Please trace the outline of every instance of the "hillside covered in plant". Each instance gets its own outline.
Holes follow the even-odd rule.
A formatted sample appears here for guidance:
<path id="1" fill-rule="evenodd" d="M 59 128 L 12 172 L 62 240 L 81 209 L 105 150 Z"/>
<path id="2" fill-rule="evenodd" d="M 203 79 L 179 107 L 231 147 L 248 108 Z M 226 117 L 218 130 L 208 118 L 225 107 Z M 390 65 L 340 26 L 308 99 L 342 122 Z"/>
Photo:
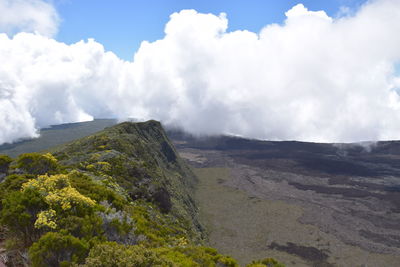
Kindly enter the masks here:
<path id="1" fill-rule="evenodd" d="M 46 153 L 33 153 L 23 154 L 14 159 L 4 155 L 0 156 L 0 224 L 1 260 L 9 266 L 183 266 L 238 266 L 234 259 L 220 254 L 214 249 L 204 246 L 205 233 L 197 217 L 197 209 L 192 197 L 197 178 L 180 158 L 159 123 L 153 120 L 143 123 L 135 123 L 125 122 L 60 147 L 55 148 Z M 250 264 L 249 266 L 282 266 L 272 258 Z"/>

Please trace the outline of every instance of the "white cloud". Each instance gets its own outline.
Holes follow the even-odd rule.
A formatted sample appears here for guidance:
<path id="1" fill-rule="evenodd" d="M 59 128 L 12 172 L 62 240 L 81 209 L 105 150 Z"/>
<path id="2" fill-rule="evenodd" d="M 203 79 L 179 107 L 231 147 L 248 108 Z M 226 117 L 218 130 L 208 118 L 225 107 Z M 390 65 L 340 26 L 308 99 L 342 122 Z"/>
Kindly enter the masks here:
<path id="1" fill-rule="evenodd" d="M 400 6 L 396 0 L 371 1 L 353 15 L 335 19 L 328 17 L 324 11 L 310 12 L 301 4 L 286 12 L 287 18 L 282 25 L 267 25 L 258 33 L 243 31 L 227 32 L 228 21 L 225 15 L 201 14 L 193 10 L 186 10 L 173 14 L 165 29 L 165 38 L 151 43 L 143 42 L 132 62 L 123 61 L 93 40 L 67 45 L 36 34 L 21 33 L 11 38 L 0 34 L 0 143 L 35 135 L 35 128 L 51 124 L 86 120 L 95 117 L 158 119 L 165 123 L 180 126 L 193 133 L 206 134 L 231 133 L 249 137 L 280 140 L 328 141 L 333 142 L 371 140 L 400 139 L 400 98 L 398 94 L 400 78 L 394 67 L 400 60 Z"/>
<path id="2" fill-rule="evenodd" d="M 303 4 L 297 4 L 297 5 L 293 7 L 288 11 L 285 14 L 287 18 L 287 22 L 293 22 L 293 20 L 298 19 L 313 19 L 311 20 L 318 19 L 326 20 L 330 22 L 333 20 L 323 11 L 311 11 L 306 8 Z"/>
<path id="3" fill-rule="evenodd" d="M 0 31 L 12 35 L 19 31 L 30 32 L 36 32 L 46 36 L 52 36 L 57 32 L 59 20 L 58 14 L 53 6 L 44 0 L 0 0 Z"/>

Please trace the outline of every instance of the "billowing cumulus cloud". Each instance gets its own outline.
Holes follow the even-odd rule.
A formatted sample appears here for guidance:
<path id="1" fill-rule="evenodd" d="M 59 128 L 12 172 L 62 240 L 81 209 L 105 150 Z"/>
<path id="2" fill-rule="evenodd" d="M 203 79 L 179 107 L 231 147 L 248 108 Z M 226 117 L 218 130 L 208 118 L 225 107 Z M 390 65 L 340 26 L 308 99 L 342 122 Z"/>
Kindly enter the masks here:
<path id="1" fill-rule="evenodd" d="M 44 0 L 0 0 L 0 31 L 10 34 L 13 34 L 19 31 L 32 32 L 36 32 L 48 36 L 54 35 L 57 31 L 59 20 L 58 15 L 54 7 Z"/>
<path id="2" fill-rule="evenodd" d="M 310 11 L 300 3 L 286 12 L 287 19 L 281 24 L 266 25 L 259 33 L 244 31 L 228 31 L 227 15 L 200 14 L 193 10 L 186 10 L 172 14 L 165 28 L 165 38 L 151 43 L 143 41 L 132 62 L 122 60 L 110 52 L 105 52 L 103 46 L 93 40 L 67 45 L 37 34 L 20 33 L 11 38 L 4 34 L 0 36 L 0 123 L 0 143 L 35 136 L 39 127 L 57 123 L 81 121 L 97 117 L 156 119 L 197 134 L 213 134 L 228 133 L 263 139 L 319 141 L 334 142 L 370 140 L 400 139 L 400 78 L 395 68 L 400 61 L 400 6 L 397 0 L 371 1 L 352 15 L 332 18 L 322 11 Z"/>

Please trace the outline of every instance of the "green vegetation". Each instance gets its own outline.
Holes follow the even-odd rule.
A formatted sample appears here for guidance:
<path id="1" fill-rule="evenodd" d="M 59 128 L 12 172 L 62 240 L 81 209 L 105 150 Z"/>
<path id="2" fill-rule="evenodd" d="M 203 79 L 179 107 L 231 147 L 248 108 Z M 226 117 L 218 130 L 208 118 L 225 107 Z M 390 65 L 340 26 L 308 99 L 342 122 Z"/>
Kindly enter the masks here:
<path id="1" fill-rule="evenodd" d="M 283 267 L 285 266 L 274 259 L 272 258 L 267 258 L 262 260 L 256 261 L 254 261 L 250 264 L 246 266 L 248 267 Z"/>
<path id="2" fill-rule="evenodd" d="M 150 121 L 146 123 L 123 123 L 53 150 L 52 154 L 26 153 L 13 160 L 5 156 L 0 156 L 0 171 L 4 177 L 0 185 L 0 231 L 5 234 L 8 264 L 13 265 L 29 264 L 33 266 L 224 266 L 239 266 L 234 259 L 220 254 L 214 249 L 203 246 L 204 231 L 197 217 L 197 209 L 192 198 L 196 178 L 178 156 L 158 122 Z"/>
<path id="3" fill-rule="evenodd" d="M 56 232 L 48 232 L 42 236 L 39 240 L 32 245 L 29 250 L 30 259 L 33 266 L 69 266 L 69 262 L 83 263 L 85 259 L 89 249 L 89 245 L 85 241 L 75 237 L 69 234 L 64 234 Z"/>
<path id="4" fill-rule="evenodd" d="M 202 266 L 221 266 L 234 267 L 238 266 L 235 260 L 229 257 L 223 256 L 217 253 L 215 249 L 198 246 L 187 246 L 161 247 L 153 249 L 150 249 L 143 246 L 126 246 L 112 242 L 107 242 L 96 246 L 91 250 L 84 266 L 94 266 L 98 267 L 105 266 L 175 266 L 183 266 L 187 267 Z"/>
<path id="5" fill-rule="evenodd" d="M 12 160 L 9 156 L 5 155 L 0 155 L 0 173 L 6 174 L 8 172 L 9 166 L 12 161 Z"/>
<path id="6" fill-rule="evenodd" d="M 49 153 L 44 154 L 36 153 L 26 153 L 28 154 L 23 154 L 19 156 L 15 165 L 11 168 L 18 169 L 23 172 L 35 175 L 46 174 L 53 174 L 59 172 L 60 167 L 57 163 L 57 159 L 53 155 Z"/>

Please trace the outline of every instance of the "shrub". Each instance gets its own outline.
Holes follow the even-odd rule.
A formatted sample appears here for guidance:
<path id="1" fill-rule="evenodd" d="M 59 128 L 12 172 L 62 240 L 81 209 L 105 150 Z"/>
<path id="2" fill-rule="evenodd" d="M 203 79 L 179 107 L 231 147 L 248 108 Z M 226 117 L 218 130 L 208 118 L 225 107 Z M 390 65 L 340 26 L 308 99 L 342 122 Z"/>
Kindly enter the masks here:
<path id="1" fill-rule="evenodd" d="M 188 231 L 183 228 L 182 220 L 178 220 L 169 214 L 164 214 L 153 204 L 141 200 L 137 200 L 131 205 L 127 207 L 127 211 L 131 216 L 135 223 L 136 231 L 135 230 L 136 235 L 146 237 L 139 243 L 151 246 L 162 246 L 169 245 L 174 246 L 180 243 L 182 237 L 187 237 Z"/>
<path id="2" fill-rule="evenodd" d="M 155 249 L 159 254 L 163 258 L 167 259 L 173 262 L 178 266 L 207 266 L 214 267 L 212 266 L 229 267 L 237 267 L 239 266 L 233 258 L 219 254 L 215 249 L 207 247 L 197 246 L 191 246 L 187 247 L 183 246 L 179 246 L 175 247 L 164 247 Z"/>
<path id="3" fill-rule="evenodd" d="M 58 172 L 60 168 L 56 158 L 52 154 L 48 153 L 44 154 L 36 153 L 27 153 L 19 156 L 17 160 L 16 168 L 17 168 L 27 173 L 38 175 L 49 174 L 53 174 Z"/>
<path id="4" fill-rule="evenodd" d="M 146 248 L 141 246 L 126 246 L 118 244 L 114 242 L 107 242 L 100 244 L 91 249 L 89 255 L 86 259 L 85 266 L 96 267 L 103 267 L 113 266 L 117 267 L 128 266 L 142 267 L 155 266 L 177 266 L 170 261 L 166 259 L 160 258 L 158 254 L 151 249 Z"/>
<path id="5" fill-rule="evenodd" d="M 172 247 L 148 248 L 136 245 L 134 246 L 126 246 L 118 244 L 114 242 L 107 242 L 95 246 L 90 252 L 85 264 L 85 266 L 94 266 L 98 267 L 105 266 L 147 266 L 183 266 L 181 267 L 205 266 L 214 267 L 212 266 L 229 267 L 238 267 L 236 261 L 229 257 L 223 256 L 217 253 L 215 249 L 204 247 L 195 246 L 189 247 Z"/>
<path id="6" fill-rule="evenodd" d="M 9 156 L 5 155 L 0 155 L 0 173 L 7 173 L 8 171 L 9 166 L 12 161 L 12 160 Z"/>
<path id="7" fill-rule="evenodd" d="M 168 191 L 165 188 L 161 187 L 157 189 L 153 195 L 153 202 L 157 204 L 157 205 L 163 213 L 168 213 L 170 212 L 172 208 L 172 204 L 170 195 Z"/>
<path id="8" fill-rule="evenodd" d="M 4 198 L 5 197 L 7 193 L 14 191 L 20 190 L 21 187 L 23 183 L 27 182 L 33 176 L 27 175 L 21 175 L 13 174 L 6 177 L 3 182 L 0 183 L 0 200 Z"/>
<path id="9" fill-rule="evenodd" d="M 37 214 L 41 211 L 48 208 L 48 206 L 38 192 L 31 190 L 22 191 L 14 191 L 7 194 L 2 201 L 2 208 L 0 212 L 0 223 L 6 227 L 11 235 L 19 239 L 23 242 L 24 246 L 28 246 L 38 239 L 42 231 L 34 227 L 34 222 L 35 224 Z"/>
<path id="10" fill-rule="evenodd" d="M 266 259 L 255 261 L 254 261 L 250 264 L 249 264 L 245 267 L 284 267 L 286 266 L 281 263 L 280 263 L 276 260 L 272 258 L 264 258 Z"/>
<path id="11" fill-rule="evenodd" d="M 87 214 L 83 216 L 78 216 L 70 215 L 60 219 L 58 221 L 59 228 L 76 237 L 80 238 L 84 238 L 85 240 L 89 240 L 96 237 L 102 239 L 103 237 L 102 219 L 94 213 L 92 214 Z"/>
<path id="12" fill-rule="evenodd" d="M 94 207 L 96 203 L 92 199 L 81 194 L 73 187 L 71 186 L 68 175 L 59 174 L 57 175 L 41 175 L 35 179 L 31 179 L 22 185 L 22 192 L 29 190 L 37 191 L 42 198 L 47 205 L 48 203 L 49 209 L 41 211 L 38 215 L 35 225 L 36 228 L 47 227 L 53 229 L 57 228 L 57 224 L 55 220 L 57 216 L 57 213 L 65 213 L 68 211 L 72 211 L 76 214 L 86 214 L 85 209 Z"/>
<path id="13" fill-rule="evenodd" d="M 29 256 L 32 263 L 32 266 L 36 267 L 49 266 L 56 266 L 65 265 L 69 262 L 78 263 L 83 263 L 86 256 L 89 250 L 89 246 L 86 242 L 68 234 L 64 234 L 57 232 L 49 232 L 44 235 L 36 242 L 33 244 L 29 250 Z"/>
<path id="14" fill-rule="evenodd" d="M 82 194 L 98 202 L 104 201 L 104 200 L 108 202 L 114 204 L 112 205 L 120 211 L 127 202 L 124 198 L 105 186 L 97 183 L 88 176 L 84 174 L 80 173 L 76 171 L 74 171 L 69 174 L 69 180 L 72 186 L 78 190 Z"/>
<path id="15" fill-rule="evenodd" d="M 107 208 L 105 212 L 98 212 L 97 215 L 101 217 L 102 221 L 102 227 L 104 231 L 105 237 L 106 235 L 108 241 L 113 241 L 124 244 L 131 245 L 137 244 L 138 237 L 135 233 L 136 228 L 134 223 L 131 217 L 126 212 L 122 211 L 117 211 L 113 208 L 110 208 L 105 205 Z"/>

